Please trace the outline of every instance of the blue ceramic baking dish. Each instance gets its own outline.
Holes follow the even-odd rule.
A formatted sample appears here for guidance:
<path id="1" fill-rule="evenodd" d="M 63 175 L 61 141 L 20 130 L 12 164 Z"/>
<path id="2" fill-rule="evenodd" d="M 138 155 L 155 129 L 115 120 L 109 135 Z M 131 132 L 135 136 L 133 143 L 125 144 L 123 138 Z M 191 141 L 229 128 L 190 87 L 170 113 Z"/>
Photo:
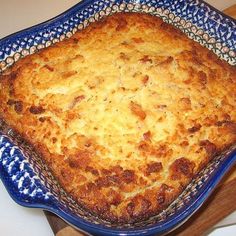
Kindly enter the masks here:
<path id="1" fill-rule="evenodd" d="M 130 225 L 114 225 L 101 220 L 85 211 L 61 188 L 40 158 L 28 144 L 23 141 L 19 135 L 9 128 L 4 121 L 0 119 L 0 177 L 11 197 L 22 206 L 39 208 L 53 212 L 73 226 L 93 235 L 159 235 L 166 234 L 182 224 L 198 210 L 215 188 L 224 175 L 236 162 L 236 147 L 232 147 L 212 160 L 187 187 L 181 195 L 164 211 L 148 220 Z M 165 21 L 177 27 L 191 38 L 214 52 L 222 59 L 232 65 L 236 65 L 236 21 L 224 15 L 203 1 L 197 0 L 101 0 L 84 0 L 64 13 L 48 21 L 11 35 L 0 40 L 0 73 L 26 55 L 32 54 L 61 40 L 84 28 L 89 24 L 105 16 L 118 12 L 145 12 L 160 17 Z"/>

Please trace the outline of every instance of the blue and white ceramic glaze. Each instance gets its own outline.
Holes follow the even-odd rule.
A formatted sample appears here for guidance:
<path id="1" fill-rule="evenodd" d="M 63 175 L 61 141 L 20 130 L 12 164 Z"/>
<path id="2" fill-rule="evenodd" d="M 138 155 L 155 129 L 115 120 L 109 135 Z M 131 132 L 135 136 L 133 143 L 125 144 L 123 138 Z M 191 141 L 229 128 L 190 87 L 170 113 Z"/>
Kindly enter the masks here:
<path id="1" fill-rule="evenodd" d="M 91 234 L 100 235 L 161 235 L 171 231 L 185 222 L 205 201 L 224 175 L 236 161 L 236 148 L 233 147 L 211 161 L 207 167 L 192 181 L 181 195 L 164 211 L 148 220 L 130 225 L 113 225 L 98 218 L 83 210 L 59 185 L 41 159 L 27 143 L 23 141 L 19 135 L 9 128 L 4 121 L 0 119 L 0 177 L 11 197 L 20 205 L 48 210 L 56 214 L 72 225 Z M 53 19 L 41 24 L 11 35 L 0 40 L 0 73 L 21 58 L 49 46 L 70 36 L 77 31 L 82 29 L 92 22 L 96 21 L 105 16 L 118 12 L 145 12 L 160 17 L 165 21 L 177 27 L 194 40 L 211 50 L 224 60 L 231 64 L 236 66 L 236 21 L 219 12 L 204 2 L 199 0 L 93 0 L 85 0 Z"/>

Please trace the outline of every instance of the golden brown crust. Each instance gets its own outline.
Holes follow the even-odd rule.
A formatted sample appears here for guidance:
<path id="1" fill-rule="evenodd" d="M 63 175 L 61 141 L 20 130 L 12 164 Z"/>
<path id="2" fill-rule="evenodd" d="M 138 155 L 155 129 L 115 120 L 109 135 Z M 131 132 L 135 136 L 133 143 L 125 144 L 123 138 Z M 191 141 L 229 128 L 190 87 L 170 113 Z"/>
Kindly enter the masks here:
<path id="1" fill-rule="evenodd" d="M 236 142 L 236 88 L 236 69 L 218 58 L 211 52 L 186 37 L 183 33 L 154 16 L 134 13 L 119 13 L 92 24 L 82 31 L 77 33 L 70 39 L 65 40 L 26 58 L 22 59 L 0 77 L 0 115 L 26 139 L 32 143 L 45 160 L 65 190 L 89 211 L 108 221 L 125 223 L 143 220 L 158 213 L 175 199 L 189 182 L 210 159 L 223 150 Z"/>

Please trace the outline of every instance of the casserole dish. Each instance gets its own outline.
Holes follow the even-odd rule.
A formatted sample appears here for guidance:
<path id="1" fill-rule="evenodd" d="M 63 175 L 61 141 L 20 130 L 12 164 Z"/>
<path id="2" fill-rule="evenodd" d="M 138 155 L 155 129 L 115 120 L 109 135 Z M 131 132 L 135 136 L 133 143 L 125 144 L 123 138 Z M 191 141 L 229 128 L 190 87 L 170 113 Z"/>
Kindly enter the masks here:
<path id="1" fill-rule="evenodd" d="M 64 207 L 71 207 L 67 209 L 62 207 L 59 207 L 60 209 L 59 212 L 63 209 L 65 212 L 68 212 L 68 210 L 72 210 L 75 213 L 77 211 L 77 214 L 84 214 L 83 212 L 78 213 L 78 207 L 77 208 L 75 203 L 71 200 L 70 204 L 68 196 L 64 195 L 65 198 L 63 198 L 63 191 L 60 189 L 60 187 L 56 187 L 56 183 L 52 184 L 49 180 L 53 181 L 45 167 L 41 170 L 40 167 L 42 168 L 43 164 L 41 163 L 41 166 L 40 166 L 39 161 L 37 161 L 37 155 L 32 154 L 33 152 L 28 146 L 21 143 L 21 139 L 16 134 L 13 134 L 12 130 L 11 132 L 8 132 L 8 129 L 5 124 L 2 122 L 2 130 L 5 131 L 3 133 L 7 134 L 7 137 L 3 136 L 2 140 L 1 140 L 4 145 L 1 150 L 3 153 L 2 156 L 3 158 L 8 156 L 4 156 L 7 155 L 7 150 L 10 151 L 8 155 L 10 154 L 13 157 L 13 162 L 18 160 L 20 155 L 18 148 L 13 148 L 8 150 L 9 145 L 7 144 L 7 139 L 6 138 L 11 138 L 14 143 L 18 144 L 18 146 L 21 147 L 24 153 L 24 156 L 26 157 L 26 160 L 29 160 L 30 164 L 29 167 L 33 166 L 33 174 L 37 171 L 40 172 L 41 175 L 39 175 L 41 181 L 45 181 L 44 186 L 46 186 L 46 189 L 39 190 L 39 192 L 42 192 L 42 195 L 44 195 L 46 200 L 47 199 L 47 204 L 40 200 L 40 194 L 37 194 L 37 191 L 34 189 L 31 196 L 38 196 L 38 198 L 35 199 L 37 201 L 35 203 L 43 205 L 46 204 L 49 208 L 52 207 L 54 209 L 54 213 L 56 208 L 53 205 L 55 204 L 56 201 L 54 200 L 59 199 L 60 204 L 65 203 Z M 15 167 L 14 164 L 11 163 L 10 165 L 10 159 L 9 157 L 2 162 L 9 167 L 7 169 L 8 171 L 16 171 L 17 172 L 13 174 L 11 179 L 15 181 L 19 176 L 20 180 L 17 185 L 19 189 L 23 187 L 19 192 L 22 192 L 27 195 L 31 191 L 31 185 L 35 186 L 35 184 L 38 185 L 40 183 L 39 179 L 34 178 L 31 172 L 30 175 L 26 174 L 22 176 L 23 170 L 27 167 L 27 162 L 22 162 L 17 170 L 17 166 Z M 153 224 L 153 222 L 159 221 L 163 223 L 162 219 L 164 217 L 164 219 L 168 218 L 170 221 L 171 217 L 168 216 L 174 214 L 173 211 L 170 211 L 161 214 L 161 218 L 159 220 L 153 219 L 151 221 L 143 223 L 145 224 L 145 226 L 141 224 L 140 225 L 130 226 L 128 227 L 129 233 L 132 233 L 132 227 L 136 227 L 133 233 L 141 232 L 140 230 L 145 230 L 146 225 Z M 224 50 L 228 51 L 229 57 L 227 57 L 225 55 L 220 55 L 233 64 L 234 63 L 233 50 L 230 49 L 230 40 L 227 41 L 229 49 L 226 49 L 226 46 L 224 47 Z M 139 4 L 128 4 L 126 9 L 126 5 L 124 4 L 119 7 L 124 8 L 123 10 L 127 10 L 127 11 L 138 11 L 141 6 Z M 11 56 L 6 59 L 6 62 L 9 63 L 9 65 L 13 62 L 13 58 L 17 60 L 17 57 L 19 57 L 19 54 L 15 54 L 14 57 Z M 232 150 L 228 150 L 227 154 L 223 155 L 225 158 L 227 157 L 227 160 L 233 161 L 232 155 L 228 155 Z M 112 9 L 114 9 L 114 12 L 117 7 L 115 4 L 112 6 L 112 8 L 107 8 L 107 13 L 110 13 Z M 30 49 L 29 53 L 33 53 L 35 51 L 35 45 L 32 45 L 32 47 Z M 7 64 L 4 65 L 4 62 L 2 63 L 2 69 L 6 67 Z M 46 42 L 46 47 L 47 45 L 50 45 L 50 41 Z M 27 51 L 22 52 L 22 55 L 27 54 Z M 26 202 L 33 203 L 28 198 Z M 91 217 L 85 214 L 83 217 Z M 91 221 L 96 222 L 97 219 L 94 219 Z M 23 196 L 20 196 L 21 201 L 23 199 Z M 139 228 L 139 231 L 135 231 L 136 228 Z M 154 231 L 150 231 L 148 233 L 154 233 Z M 53 193 L 53 197 L 50 197 L 52 192 Z M 102 16 L 105 13 L 101 11 Z M 70 33 L 67 33 L 67 36 L 70 36 Z M 53 188 L 55 188 L 55 192 L 53 192 Z M 107 231 L 107 233 L 111 234 L 111 232 Z M 83 229 L 83 224 L 80 227 Z M 91 230 L 94 228 L 90 226 Z M 54 203 L 52 206 L 51 201 Z M 145 10 L 145 6 L 142 9 Z M 85 20 L 85 26 L 87 24 Z M 209 47 L 213 45 L 209 44 Z M 32 179 L 35 179 L 35 181 L 32 181 Z M 162 3 L 159 1 L 158 4 Z M 47 190 L 50 189 L 49 193 Z M 84 2 L 84 4 L 89 2 Z M 106 232 L 104 228 L 104 233 Z M 166 13 L 168 12 L 165 9 Z M 57 41 L 54 39 L 54 42 Z M 213 40 L 210 41 L 213 43 Z M 50 187 L 49 186 L 50 184 L 52 184 Z M 78 6 L 82 6 L 83 4 Z M 153 9 L 151 10 L 149 9 L 151 12 Z M 207 38 L 205 34 L 205 38 Z M 37 166 L 39 169 L 37 170 Z M 53 199 L 53 197 L 57 199 Z M 149 229 L 153 227 L 149 227 Z M 122 232 L 122 230 L 118 232 Z M 157 226 L 156 224 L 153 225 Z M 117 9 L 120 10 L 120 8 Z M 93 19 L 90 20 L 93 21 Z M 61 40 L 63 37 L 61 37 Z M 39 48 L 43 46 L 40 46 Z M 223 166 L 223 164 L 220 165 Z M 213 185 L 211 185 L 211 188 Z M 69 221 L 71 222 L 71 219 Z M 175 221 L 175 223 L 178 221 Z M 164 224 L 162 224 L 162 227 Z M 109 227 L 107 224 L 107 227 Z M 116 233 L 117 231 L 114 231 Z M 48 186 L 49 188 L 47 189 Z"/>

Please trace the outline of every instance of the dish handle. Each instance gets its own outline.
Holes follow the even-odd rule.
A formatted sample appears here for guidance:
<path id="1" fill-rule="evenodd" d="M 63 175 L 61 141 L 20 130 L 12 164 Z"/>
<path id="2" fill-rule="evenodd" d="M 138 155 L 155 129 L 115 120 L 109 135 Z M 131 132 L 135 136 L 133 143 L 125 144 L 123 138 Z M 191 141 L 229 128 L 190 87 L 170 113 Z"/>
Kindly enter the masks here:
<path id="1" fill-rule="evenodd" d="M 42 208 L 47 209 L 53 207 L 54 198 L 41 183 L 40 179 L 36 176 L 31 167 L 29 163 L 23 156 L 19 148 L 11 143 L 7 136 L 0 134 L 0 178 L 12 199 L 19 204 L 25 206 L 29 207 Z"/>

